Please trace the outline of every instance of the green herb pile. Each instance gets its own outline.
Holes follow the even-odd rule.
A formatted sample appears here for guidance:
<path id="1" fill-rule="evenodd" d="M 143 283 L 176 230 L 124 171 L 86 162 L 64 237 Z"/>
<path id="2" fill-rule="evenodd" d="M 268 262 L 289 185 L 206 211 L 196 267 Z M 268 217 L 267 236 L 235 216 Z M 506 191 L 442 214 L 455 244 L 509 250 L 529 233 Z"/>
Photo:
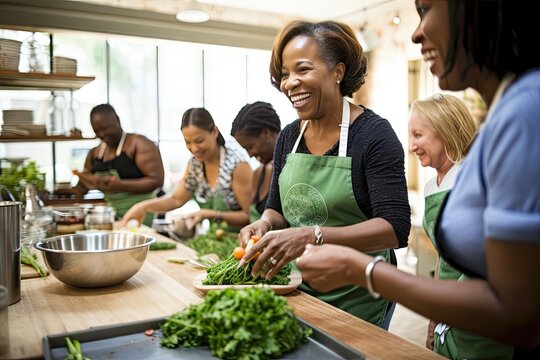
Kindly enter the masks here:
<path id="1" fill-rule="evenodd" d="M 292 309 L 284 298 L 275 294 L 272 290 L 263 288 L 252 288 L 241 290 L 228 289 L 221 291 L 211 291 L 207 293 L 203 303 L 192 305 L 184 310 L 174 314 L 165 320 L 160 326 L 163 336 L 160 344 L 173 349 L 179 346 L 188 347 L 209 346 L 214 356 L 224 359 L 262 359 L 279 358 L 285 353 L 293 350 L 299 345 L 306 342 L 312 331 L 309 327 L 301 327 L 295 317 Z"/>
<path id="2" fill-rule="evenodd" d="M 220 259 L 228 258 L 238 244 L 238 239 L 237 234 L 225 232 L 224 230 L 227 226 L 227 222 L 218 223 L 212 223 L 207 233 L 203 235 L 200 235 L 186 241 L 185 245 L 195 250 L 198 256 L 200 257 L 204 255 L 212 253 L 218 255 Z"/>
<path id="3" fill-rule="evenodd" d="M 291 272 L 291 267 L 289 263 L 281 269 L 271 280 L 266 280 L 263 278 L 259 278 L 259 273 L 254 279 L 251 275 L 252 269 L 255 261 L 248 261 L 242 268 L 238 269 L 237 268 L 239 261 L 232 254 L 229 258 L 207 269 L 207 276 L 202 283 L 204 285 L 229 285 L 252 284 L 286 285 L 290 282 L 289 276 Z"/>
<path id="4" fill-rule="evenodd" d="M 41 277 L 45 277 L 47 276 L 47 272 L 37 261 L 37 255 L 30 250 L 27 246 L 21 246 L 21 263 L 30 266 L 34 268 L 40 276 Z"/>

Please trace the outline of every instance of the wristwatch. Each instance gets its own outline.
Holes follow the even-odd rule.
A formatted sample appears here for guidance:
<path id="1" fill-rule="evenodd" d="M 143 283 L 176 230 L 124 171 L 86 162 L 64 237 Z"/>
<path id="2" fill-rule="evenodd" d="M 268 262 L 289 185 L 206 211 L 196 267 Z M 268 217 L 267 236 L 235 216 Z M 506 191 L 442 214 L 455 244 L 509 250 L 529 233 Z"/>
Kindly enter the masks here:
<path id="1" fill-rule="evenodd" d="M 315 225 L 314 228 L 314 234 L 316 239 L 314 244 L 318 246 L 323 244 L 324 240 L 322 231 L 319 225 Z"/>

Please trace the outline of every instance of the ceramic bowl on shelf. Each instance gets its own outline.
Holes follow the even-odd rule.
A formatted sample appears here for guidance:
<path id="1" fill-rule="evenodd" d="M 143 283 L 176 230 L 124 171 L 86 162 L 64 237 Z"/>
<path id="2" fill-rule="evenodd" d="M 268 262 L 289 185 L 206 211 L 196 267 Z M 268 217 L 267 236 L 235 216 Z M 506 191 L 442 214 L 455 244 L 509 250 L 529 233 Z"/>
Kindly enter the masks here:
<path id="1" fill-rule="evenodd" d="M 110 232 L 106 233 L 94 233 L 74 234 L 52 237 L 35 243 L 34 247 L 42 252 L 43 259 L 49 271 L 59 280 L 69 285 L 86 288 L 95 288 L 115 285 L 127 280 L 138 272 L 146 259 L 150 244 L 156 241 L 154 237 L 142 234 L 125 232 Z"/>

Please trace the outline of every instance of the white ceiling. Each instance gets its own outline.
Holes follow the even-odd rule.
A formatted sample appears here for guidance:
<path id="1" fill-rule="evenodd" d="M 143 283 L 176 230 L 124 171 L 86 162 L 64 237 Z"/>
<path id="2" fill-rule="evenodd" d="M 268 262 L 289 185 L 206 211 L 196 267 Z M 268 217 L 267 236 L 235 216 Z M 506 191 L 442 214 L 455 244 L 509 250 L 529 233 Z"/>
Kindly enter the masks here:
<path id="1" fill-rule="evenodd" d="M 342 21 L 354 25 L 361 25 L 366 22 L 399 10 L 404 6 L 412 6 L 412 0 L 197 0 L 209 11 L 212 20 L 273 27 L 279 27 L 289 19 L 302 19 L 314 21 L 329 20 L 329 19 Z M 111 6 L 122 7 L 171 14 L 175 14 L 183 0 L 72 0 Z"/>

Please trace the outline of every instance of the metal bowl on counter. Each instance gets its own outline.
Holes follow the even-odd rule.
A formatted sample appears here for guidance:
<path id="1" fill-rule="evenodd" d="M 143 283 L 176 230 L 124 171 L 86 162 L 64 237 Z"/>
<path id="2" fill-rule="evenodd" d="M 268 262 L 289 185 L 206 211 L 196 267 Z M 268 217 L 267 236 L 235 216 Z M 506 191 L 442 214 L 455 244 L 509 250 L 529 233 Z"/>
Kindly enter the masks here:
<path id="1" fill-rule="evenodd" d="M 42 252 L 44 262 L 51 273 L 59 280 L 69 285 L 77 287 L 91 288 L 111 286 L 122 282 L 130 278 L 138 272 L 145 260 L 151 243 L 156 242 L 154 237 L 142 234 L 123 232 L 111 232 L 109 233 L 94 233 L 74 234 L 51 237 L 35 243 L 34 247 Z"/>

